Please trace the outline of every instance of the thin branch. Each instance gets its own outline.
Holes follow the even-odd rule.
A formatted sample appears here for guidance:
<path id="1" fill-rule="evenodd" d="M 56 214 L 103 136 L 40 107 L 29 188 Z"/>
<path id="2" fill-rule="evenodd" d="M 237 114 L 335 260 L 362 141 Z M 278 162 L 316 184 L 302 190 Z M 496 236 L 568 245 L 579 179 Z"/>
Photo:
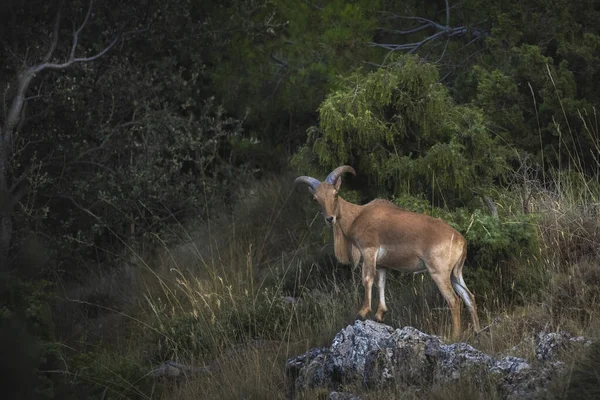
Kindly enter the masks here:
<path id="1" fill-rule="evenodd" d="M 434 21 L 423 17 L 409 16 L 404 16 L 394 15 L 390 18 L 395 19 L 401 19 L 417 21 L 426 24 L 439 30 L 445 30 L 446 28 L 447 27 Z"/>
<path id="2" fill-rule="evenodd" d="M 103 169 L 109 172 L 113 175 L 118 175 L 116 171 L 115 171 L 109 167 L 103 164 L 93 161 L 74 160 L 66 163 L 68 165 L 80 164 L 85 165 L 90 165 L 98 167 Z"/>
<path id="3" fill-rule="evenodd" d="M 44 62 L 49 62 L 57 46 L 58 40 L 60 23 L 61 19 L 61 12 L 64 4 L 64 0 L 61 0 L 59 4 L 55 19 L 54 28 L 52 36 L 52 41 L 50 46 L 46 55 L 43 59 Z"/>
<path id="4" fill-rule="evenodd" d="M 384 58 L 382 65 L 384 65 L 391 54 L 396 51 L 406 51 L 410 54 L 415 52 L 424 45 L 443 36 L 447 38 L 442 53 L 437 62 L 441 61 L 445 55 L 448 46 L 449 38 L 460 35 L 466 34 L 469 30 L 466 26 L 450 27 L 450 11 L 453 7 L 450 6 L 449 0 L 445 0 L 446 21 L 444 25 L 427 18 L 416 16 L 405 16 L 394 14 L 390 14 L 386 12 L 382 12 L 389 19 L 399 19 L 419 22 L 421 25 L 409 29 L 401 30 L 390 29 L 382 27 L 377 29 L 390 33 L 401 35 L 408 35 L 422 31 L 428 28 L 434 29 L 438 31 L 417 42 L 400 44 L 368 42 L 371 47 L 379 47 L 390 51 Z M 470 44 L 477 40 L 475 38 L 468 43 Z M 477 38 L 482 35 L 478 34 Z"/>
<path id="5" fill-rule="evenodd" d="M 405 30 L 398 30 L 390 29 L 383 27 L 379 27 L 378 30 L 390 33 L 401 35 L 407 35 L 415 33 L 428 28 L 432 26 L 429 24 L 424 24 L 417 27 L 411 29 Z"/>
<path id="6" fill-rule="evenodd" d="M 274 61 L 281 67 L 286 67 L 288 66 L 288 62 L 284 60 L 280 59 L 273 54 L 272 55 L 271 53 L 270 58 Z"/>
<path id="7" fill-rule="evenodd" d="M 87 57 L 72 58 L 67 61 L 63 63 L 45 63 L 34 66 L 28 69 L 28 72 L 34 74 L 38 73 L 45 69 L 58 69 L 56 70 L 64 69 L 76 63 L 84 63 L 93 61 L 103 56 L 115 46 L 121 38 L 120 33 L 110 44 L 101 51 L 93 56 Z"/>
<path id="8" fill-rule="evenodd" d="M 399 50 L 408 50 L 408 54 L 412 54 L 420 48 L 425 44 L 444 35 L 448 37 L 457 36 L 455 35 L 464 34 L 467 30 L 467 28 L 463 26 L 455 28 L 450 28 L 450 30 L 443 30 L 429 36 L 418 42 L 411 43 L 405 44 L 388 44 L 382 43 L 370 42 L 369 45 L 373 47 L 380 47 L 391 51 L 386 55 L 382 64 L 384 64 L 392 53 Z"/>
<path id="9" fill-rule="evenodd" d="M 20 185 L 11 193 L 11 206 L 13 210 L 16 205 L 20 202 L 24 195 L 28 192 L 30 186 L 26 183 L 24 183 Z"/>
<path id="10" fill-rule="evenodd" d="M 70 56 L 70 60 L 73 60 L 78 42 L 79 35 L 80 33 L 84 28 L 88 22 L 92 11 L 93 5 L 93 0 L 90 0 L 87 12 L 83 22 L 82 23 L 78 29 L 74 32 L 73 39 L 73 44 L 71 50 Z"/>
<path id="11" fill-rule="evenodd" d="M 304 0 L 304 2 L 308 4 L 321 11 L 325 8 L 324 7 L 317 5 L 307 0 Z"/>
<path id="12" fill-rule="evenodd" d="M 494 219 L 498 219 L 498 211 L 497 207 L 493 201 L 492 202 L 491 198 L 485 195 L 482 195 L 484 201 L 488 207 Z"/>
<path id="13" fill-rule="evenodd" d="M 382 64 L 378 64 L 373 62 L 362 60 L 362 63 L 373 66 L 377 68 L 382 68 L 385 66 Z"/>
<path id="14" fill-rule="evenodd" d="M 436 64 L 440 62 L 443 58 L 446 52 L 448 44 L 450 40 L 449 37 L 446 41 L 444 48 L 442 52 L 442 53 L 438 59 L 435 63 Z"/>
<path id="15" fill-rule="evenodd" d="M 25 95 L 33 78 L 38 73 L 46 69 L 64 69 L 75 63 L 91 62 L 101 57 L 109 51 L 121 38 L 120 34 L 106 47 L 101 51 L 93 56 L 89 57 L 85 57 L 75 58 L 75 52 L 78 41 L 78 35 L 88 22 L 92 10 L 93 0 L 90 3 L 86 16 L 80 27 L 74 32 L 73 43 L 70 54 L 70 58 L 65 63 L 54 63 L 44 62 L 40 64 L 29 67 L 24 72 L 19 75 L 17 90 L 12 102 L 5 124 L 5 139 L 9 144 L 12 139 L 13 130 L 18 123 L 25 100 Z M 52 48 L 55 46 L 54 40 L 46 57 L 53 52 Z"/>
<path id="16" fill-rule="evenodd" d="M 20 177 L 13 183 L 9 190 L 9 193 L 13 193 L 28 177 L 29 176 L 29 172 L 33 169 L 33 166 L 30 166 L 26 171 L 22 173 Z"/>

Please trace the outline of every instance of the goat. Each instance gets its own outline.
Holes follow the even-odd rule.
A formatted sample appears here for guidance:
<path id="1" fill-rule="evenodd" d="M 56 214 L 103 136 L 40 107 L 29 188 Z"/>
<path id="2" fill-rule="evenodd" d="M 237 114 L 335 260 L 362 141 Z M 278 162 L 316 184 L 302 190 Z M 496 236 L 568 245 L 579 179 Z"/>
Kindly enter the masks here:
<path id="1" fill-rule="evenodd" d="M 333 230 L 335 255 L 339 262 L 346 263 L 353 262 L 356 266 L 362 257 L 362 281 L 365 291 L 363 305 L 358 314 L 364 320 L 371 311 L 372 286 L 375 279 L 378 288 L 379 300 L 375 318 L 378 322 L 382 322 L 387 309 L 385 298 L 386 273 L 388 269 L 414 273 L 428 271 L 451 310 L 453 329 L 453 338 L 460 337 L 460 301 L 457 295 L 464 301 L 471 315 L 473 326 L 476 333 L 480 331 L 474 295 L 467 288 L 462 275 L 462 270 L 466 257 L 467 242 L 463 236 L 443 220 L 405 210 L 386 200 L 376 199 L 365 205 L 359 206 L 346 201 L 338 195 L 342 183 L 341 175 L 348 172 L 357 175 L 351 166 L 343 165 L 331 172 L 323 182 L 308 176 L 301 176 L 295 179 L 294 185 L 301 183 L 306 184 L 315 201 L 319 204 L 326 222 Z"/>

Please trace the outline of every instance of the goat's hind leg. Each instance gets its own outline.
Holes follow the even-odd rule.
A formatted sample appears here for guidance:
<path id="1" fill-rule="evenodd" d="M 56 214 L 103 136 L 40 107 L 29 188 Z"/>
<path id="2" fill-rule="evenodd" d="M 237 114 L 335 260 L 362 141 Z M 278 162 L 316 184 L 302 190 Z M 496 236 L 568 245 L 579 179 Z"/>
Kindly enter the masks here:
<path id="1" fill-rule="evenodd" d="M 453 288 L 449 274 L 439 273 L 432 273 L 431 276 L 448 305 L 450 309 L 452 318 L 453 331 L 452 335 L 454 339 L 459 339 L 461 331 L 460 322 L 460 301 Z"/>
<path id="2" fill-rule="evenodd" d="M 378 308 L 375 317 L 376 321 L 383 322 L 384 316 L 388 309 L 387 308 L 385 300 L 385 291 L 386 273 L 386 269 L 379 267 L 381 268 L 377 268 L 377 281 L 378 293 L 379 297 Z"/>

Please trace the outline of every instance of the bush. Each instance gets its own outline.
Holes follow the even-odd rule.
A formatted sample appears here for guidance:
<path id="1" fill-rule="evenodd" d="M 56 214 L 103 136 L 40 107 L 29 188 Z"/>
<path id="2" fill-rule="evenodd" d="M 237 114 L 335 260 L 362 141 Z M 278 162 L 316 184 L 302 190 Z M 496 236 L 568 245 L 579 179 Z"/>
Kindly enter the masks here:
<path id="1" fill-rule="evenodd" d="M 438 72 L 434 64 L 422 63 L 414 56 L 402 56 L 388 67 L 367 73 L 359 71 L 340 81 L 337 89 L 330 92 L 319 108 L 320 126 L 311 128 L 306 145 L 291 159 L 294 165 L 307 173 L 325 173 L 342 164 L 350 164 L 356 167 L 363 188 L 374 188 L 365 191 L 372 195 L 392 194 L 399 195 L 425 193 L 427 198 L 435 198 L 435 204 L 450 203 L 452 207 L 473 201 L 473 189 L 485 191 L 506 173 L 508 152 L 499 139 L 490 135 L 482 111 L 474 107 L 454 105 L 446 88 L 439 81 Z"/>
<path id="2" fill-rule="evenodd" d="M 44 399 L 53 397 L 58 387 L 63 384 L 61 376 L 47 374 L 43 371 L 52 370 L 59 367 L 58 349 L 54 342 L 54 326 L 51 313 L 51 304 L 54 299 L 54 290 L 53 285 L 46 281 L 39 281 L 29 282 L 18 279 L 9 280 L 3 279 L 0 283 L 0 349 L 2 364 L 0 373 L 6 383 L 3 387 L 3 393 L 10 398 L 35 398 Z"/>
<path id="3" fill-rule="evenodd" d="M 81 353 L 73 357 L 71 367 L 74 372 L 73 384 L 77 386 L 78 390 L 85 393 L 85 398 L 92 399 L 148 399 L 152 395 L 160 394 L 160 386 L 157 387 L 150 373 L 150 368 L 142 366 L 135 358 L 129 355 L 122 355 L 112 352 L 108 352 L 100 349 L 96 352 Z"/>

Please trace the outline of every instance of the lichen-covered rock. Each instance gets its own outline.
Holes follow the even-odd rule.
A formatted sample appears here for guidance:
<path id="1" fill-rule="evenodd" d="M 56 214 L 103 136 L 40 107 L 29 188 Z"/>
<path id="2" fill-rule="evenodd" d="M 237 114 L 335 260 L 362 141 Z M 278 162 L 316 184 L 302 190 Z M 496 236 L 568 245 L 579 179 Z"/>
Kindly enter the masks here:
<path id="1" fill-rule="evenodd" d="M 392 382 L 397 386 L 405 386 L 416 385 L 431 380 L 433 371 L 433 359 L 438 356 L 440 352 L 441 340 L 435 336 L 427 335 L 411 327 L 406 327 L 391 332 L 389 339 L 379 338 L 382 345 L 372 349 L 366 354 L 362 381 L 364 385 L 369 387 L 385 385 Z"/>
<path id="2" fill-rule="evenodd" d="M 539 333 L 536 338 L 536 356 L 539 361 L 545 361 L 553 359 L 560 350 L 567 350 L 574 346 L 589 346 L 592 342 L 581 336 L 573 337 L 570 333 L 563 331 L 558 332 L 546 333 Z"/>
<path id="3" fill-rule="evenodd" d="M 334 391 L 329 394 L 328 399 L 331 400 L 360 400 L 360 397 L 356 395 L 350 393 L 336 392 Z"/>
<path id="4" fill-rule="evenodd" d="M 346 384 L 361 383 L 365 387 L 382 387 L 391 383 L 398 388 L 412 388 L 427 385 L 443 385 L 465 379 L 476 386 L 493 383 L 497 385 L 500 393 L 507 399 L 533 399 L 539 397 L 549 381 L 561 373 L 563 365 L 559 362 L 548 362 L 533 366 L 524 359 L 515 357 L 494 358 L 465 343 L 443 344 L 438 337 L 426 334 L 411 327 L 396 329 L 369 320 L 356 322 L 338 333 L 329 349 L 313 349 L 303 355 L 288 360 L 287 369 L 296 390 L 326 387 L 335 390 Z M 554 337 L 547 337 L 541 347 L 543 356 L 539 360 L 547 360 L 560 341 Z"/>
<path id="5" fill-rule="evenodd" d="M 332 386 L 332 379 L 335 377 L 333 361 L 330 350 L 326 348 L 314 348 L 299 356 L 289 359 L 286 364 L 287 375 L 295 382 L 295 386 L 292 391 L 292 395 L 295 390 L 310 389 L 318 387 L 323 387 Z"/>
<path id="6" fill-rule="evenodd" d="M 434 377 L 434 382 L 439 385 L 458 380 L 464 377 L 468 377 L 469 381 L 476 385 L 481 384 L 485 379 L 488 370 L 493 364 L 492 358 L 486 354 L 465 343 L 455 343 L 453 344 L 440 346 L 440 350 L 439 355 L 436 360 L 436 365 Z"/>
<path id="7" fill-rule="evenodd" d="M 394 346 L 391 336 L 394 330 L 389 326 L 368 320 L 366 321 L 358 321 L 354 325 L 350 325 L 338 333 L 335 337 L 331 346 L 331 353 L 333 357 L 333 362 L 337 370 L 343 371 L 343 379 L 347 381 L 362 377 L 368 354 L 374 350 L 389 348 Z"/>
<path id="8" fill-rule="evenodd" d="M 549 382 L 555 379 L 563 370 L 564 363 L 558 362 L 553 362 L 534 367 L 523 361 L 512 360 L 513 364 L 504 373 L 499 381 L 499 388 L 505 399 L 509 400 L 534 399 L 540 398 L 546 390 Z M 515 356 L 511 359 L 517 359 Z M 512 357 L 506 357 L 507 359 Z"/>

